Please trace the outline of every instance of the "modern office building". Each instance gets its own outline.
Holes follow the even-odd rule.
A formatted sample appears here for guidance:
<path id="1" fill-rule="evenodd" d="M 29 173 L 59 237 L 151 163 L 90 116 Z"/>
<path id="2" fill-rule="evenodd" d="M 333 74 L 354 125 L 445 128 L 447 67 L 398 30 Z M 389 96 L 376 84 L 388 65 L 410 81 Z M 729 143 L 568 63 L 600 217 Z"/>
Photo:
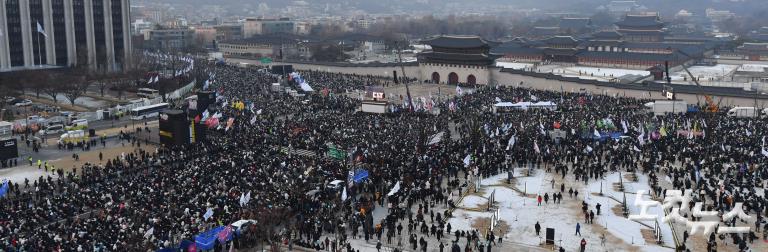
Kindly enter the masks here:
<path id="1" fill-rule="evenodd" d="M 78 64 L 87 64 L 93 68 L 103 68 L 114 71 L 119 70 L 130 64 L 131 48 L 130 0 L 0 0 L 0 71 L 8 71 L 20 69 L 28 69 L 39 66 L 70 66 Z M 37 31 L 41 28 L 45 33 Z"/>

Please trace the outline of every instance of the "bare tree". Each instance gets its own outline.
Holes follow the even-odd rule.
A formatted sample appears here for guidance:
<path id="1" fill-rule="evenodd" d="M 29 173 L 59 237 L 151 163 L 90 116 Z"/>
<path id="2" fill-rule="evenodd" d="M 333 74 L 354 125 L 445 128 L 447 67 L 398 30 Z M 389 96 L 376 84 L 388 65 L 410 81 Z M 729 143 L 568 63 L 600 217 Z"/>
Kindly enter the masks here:
<path id="1" fill-rule="evenodd" d="M 62 83 L 61 87 L 64 87 L 62 91 L 66 98 L 74 107 L 76 99 L 84 95 L 87 89 L 90 84 L 83 75 L 77 74 L 74 72 L 68 74 L 64 74 L 61 79 Z"/>
<path id="2" fill-rule="evenodd" d="M 42 72 L 38 72 L 40 78 L 38 81 L 39 85 L 42 85 L 42 92 L 47 95 L 50 96 L 54 103 L 58 103 L 58 95 L 62 92 L 63 88 L 59 83 L 62 74 L 55 74 L 49 71 Z M 57 80 L 55 84 L 53 80 Z"/>
<path id="3" fill-rule="evenodd" d="M 105 92 L 110 82 L 110 80 L 114 78 L 114 74 L 109 74 L 106 72 L 102 70 L 96 70 L 91 72 L 87 75 L 88 81 L 89 82 L 97 86 L 100 92 L 100 96 L 103 97 L 105 96 Z"/>

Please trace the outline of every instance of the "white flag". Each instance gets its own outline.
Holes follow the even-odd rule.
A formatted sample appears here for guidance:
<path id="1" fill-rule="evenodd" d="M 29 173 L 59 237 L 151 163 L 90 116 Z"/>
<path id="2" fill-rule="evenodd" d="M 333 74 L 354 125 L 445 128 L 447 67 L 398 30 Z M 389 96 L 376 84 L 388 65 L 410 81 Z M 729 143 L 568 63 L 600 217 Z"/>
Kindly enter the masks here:
<path id="1" fill-rule="evenodd" d="M 245 205 L 245 194 L 243 193 L 242 192 L 239 200 L 239 203 L 241 207 Z"/>
<path id="2" fill-rule="evenodd" d="M 457 85 L 456 87 L 456 91 L 457 95 L 460 95 L 458 96 L 462 95 L 462 91 L 463 92 L 461 88 Z"/>
<path id="3" fill-rule="evenodd" d="M 586 146 L 585 151 L 586 149 L 586 151 L 591 153 L 593 150 L 594 149 L 590 146 Z"/>
<path id="4" fill-rule="evenodd" d="M 508 144 L 508 145 L 506 149 L 506 150 L 510 150 L 510 148 L 514 146 L 516 139 L 515 140 L 515 135 L 514 135 L 509 139 Z"/>
<path id="5" fill-rule="evenodd" d="M 470 165 L 471 159 L 471 154 L 468 154 L 463 160 L 463 162 L 466 168 L 467 167 Z"/>
<path id="6" fill-rule="evenodd" d="M 255 115 L 251 118 L 250 123 L 252 126 L 257 120 L 257 116 Z"/>
<path id="7" fill-rule="evenodd" d="M 766 157 L 768 157 L 768 151 L 764 148 L 763 147 L 761 153 Z"/>
<path id="8" fill-rule="evenodd" d="M 387 195 L 387 196 L 391 196 L 398 192 L 400 189 L 400 181 L 398 181 L 393 187 Z"/>
<path id="9" fill-rule="evenodd" d="M 341 196 L 341 200 L 343 201 L 346 201 L 348 197 L 347 192 L 346 186 L 345 188 L 344 186 L 343 191 Z"/>
<path id="10" fill-rule="evenodd" d="M 640 152 L 641 151 L 638 147 L 633 145 L 633 150 L 637 152 Z"/>
<path id="11" fill-rule="evenodd" d="M 626 134 L 628 131 L 628 130 L 627 126 L 626 121 L 622 120 L 621 123 L 623 128 L 623 132 Z"/>
<path id="12" fill-rule="evenodd" d="M 45 32 L 43 28 L 39 22 L 37 22 L 37 32 L 41 34 L 45 37 L 47 38 L 47 34 Z"/>
<path id="13" fill-rule="evenodd" d="M 152 236 L 154 231 L 154 227 L 151 228 L 145 232 L 144 237 L 144 238 L 148 238 Z"/>
<path id="14" fill-rule="evenodd" d="M 540 150 L 538 145 L 536 141 L 534 143 L 534 149 L 536 153 L 540 153 Z"/>
<path id="15" fill-rule="evenodd" d="M 213 214 L 212 208 L 208 208 L 206 212 L 203 216 L 206 221 L 213 216 L 214 212 Z"/>
<path id="16" fill-rule="evenodd" d="M 599 138 L 600 137 L 601 137 L 600 133 L 596 130 L 598 129 L 594 129 L 594 133 L 593 131 L 594 136 Z"/>

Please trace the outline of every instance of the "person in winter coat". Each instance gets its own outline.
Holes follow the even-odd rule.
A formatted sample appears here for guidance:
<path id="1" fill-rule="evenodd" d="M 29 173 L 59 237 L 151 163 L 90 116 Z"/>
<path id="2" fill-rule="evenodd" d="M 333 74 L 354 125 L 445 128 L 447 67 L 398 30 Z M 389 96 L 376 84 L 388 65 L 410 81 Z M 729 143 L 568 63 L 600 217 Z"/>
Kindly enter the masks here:
<path id="1" fill-rule="evenodd" d="M 586 243 L 587 243 L 585 239 L 582 239 L 580 243 L 580 250 L 581 252 L 585 252 L 586 247 Z"/>
<path id="2" fill-rule="evenodd" d="M 536 222 L 535 227 L 535 232 L 538 237 L 540 234 L 541 227 L 539 223 L 540 222 Z"/>
<path id="3" fill-rule="evenodd" d="M 576 230 L 575 235 L 577 235 L 581 236 L 580 229 L 581 228 L 580 223 L 577 223 L 576 226 Z"/>

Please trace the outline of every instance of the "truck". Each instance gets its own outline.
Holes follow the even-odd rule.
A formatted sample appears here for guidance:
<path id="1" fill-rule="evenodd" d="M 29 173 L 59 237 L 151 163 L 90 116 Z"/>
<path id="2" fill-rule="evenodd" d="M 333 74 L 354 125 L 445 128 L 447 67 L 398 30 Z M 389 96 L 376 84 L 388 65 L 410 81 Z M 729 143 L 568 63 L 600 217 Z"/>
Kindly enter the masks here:
<path id="1" fill-rule="evenodd" d="M 663 115 L 667 113 L 674 113 L 679 114 L 686 113 L 688 109 L 688 105 L 686 101 L 678 100 L 657 100 L 657 101 L 646 103 L 645 106 L 648 109 L 649 113 L 653 113 L 655 115 Z"/>
<path id="2" fill-rule="evenodd" d="M 88 140 L 88 138 L 86 135 L 85 131 L 81 130 L 71 130 L 73 131 L 68 131 L 68 132 L 61 135 L 59 140 L 58 142 L 62 144 L 72 143 L 75 144 Z"/>
<path id="3" fill-rule="evenodd" d="M 752 107 L 734 107 L 727 112 L 728 117 L 745 118 L 749 118 L 756 117 L 760 116 L 761 112 L 758 108 Z"/>

